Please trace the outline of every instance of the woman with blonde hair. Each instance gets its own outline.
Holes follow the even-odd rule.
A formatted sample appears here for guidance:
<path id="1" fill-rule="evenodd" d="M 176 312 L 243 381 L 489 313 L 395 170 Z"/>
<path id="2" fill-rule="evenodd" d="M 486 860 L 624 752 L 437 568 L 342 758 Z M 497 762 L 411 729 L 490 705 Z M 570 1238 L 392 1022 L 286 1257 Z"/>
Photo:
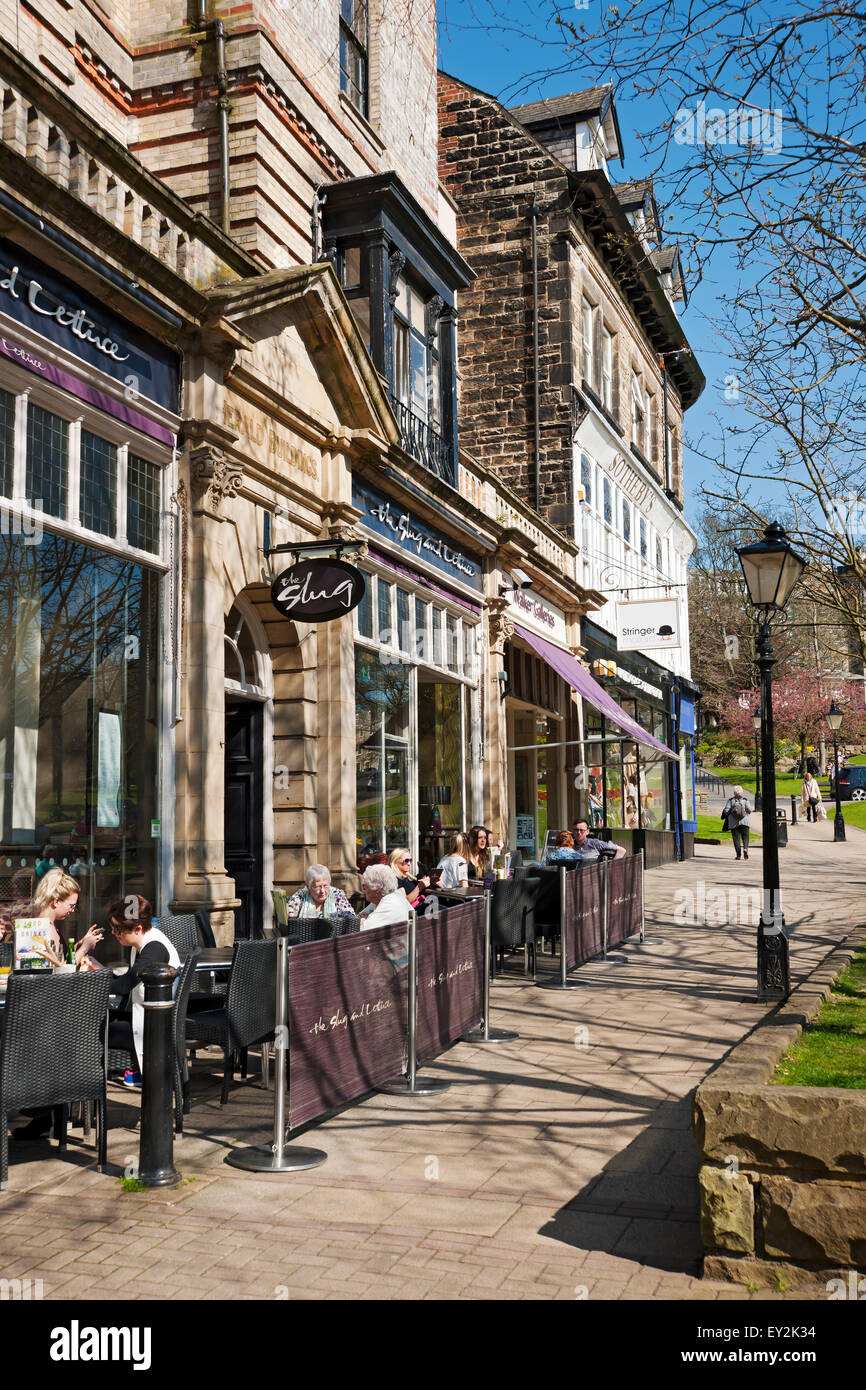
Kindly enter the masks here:
<path id="1" fill-rule="evenodd" d="M 19 918 L 40 918 L 49 920 L 48 944 L 61 961 L 65 961 L 68 948 L 68 938 L 64 923 L 76 911 L 80 889 L 78 882 L 57 866 L 41 876 L 30 901 L 4 906 L 0 920 L 3 940 L 14 940 L 14 921 Z M 76 963 L 80 964 L 82 957 L 88 954 L 103 937 L 102 931 L 94 924 L 75 947 Z"/>
<path id="2" fill-rule="evenodd" d="M 467 861 L 465 857 L 466 849 L 466 840 L 462 833 L 457 833 L 452 836 L 448 855 L 442 858 L 437 866 L 437 871 L 440 876 L 436 886 L 443 890 L 463 888 L 468 888 L 469 872 Z"/>
<path id="3" fill-rule="evenodd" d="M 425 888 L 430 886 L 430 876 L 423 876 L 417 879 L 411 876 L 411 857 L 408 847 L 398 847 L 391 852 L 388 863 L 397 878 L 398 886 L 405 894 L 409 903 L 414 906 L 423 894 Z"/>

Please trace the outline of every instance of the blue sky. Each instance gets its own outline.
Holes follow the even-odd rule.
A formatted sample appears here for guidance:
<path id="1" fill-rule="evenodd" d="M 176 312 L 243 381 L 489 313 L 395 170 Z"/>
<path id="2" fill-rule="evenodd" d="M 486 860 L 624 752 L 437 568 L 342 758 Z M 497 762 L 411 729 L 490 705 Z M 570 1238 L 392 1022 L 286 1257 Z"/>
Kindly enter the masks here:
<path id="1" fill-rule="evenodd" d="M 440 67 L 498 97 L 506 106 L 577 90 L 593 84 L 593 77 L 572 66 L 555 26 L 544 28 L 537 5 L 511 0 L 439 0 Z M 689 450 L 688 439 L 718 437 L 721 428 L 713 417 L 720 416 L 723 424 L 734 424 L 737 405 L 726 398 L 726 379 L 737 372 L 712 322 L 718 314 L 718 295 L 735 289 L 736 277 L 733 265 L 720 254 L 700 284 L 690 289 L 689 305 L 680 315 L 683 327 L 707 380 L 705 392 L 687 414 L 685 432 L 686 516 L 692 523 L 703 506 L 701 483 L 713 484 L 713 466 Z M 610 165 L 614 182 L 647 175 L 649 162 L 643 157 L 638 133 L 657 123 L 664 113 L 660 104 L 628 98 L 625 94 L 617 96 L 617 110 L 624 150 L 623 163 Z M 495 11 L 508 12 L 507 26 L 497 25 Z M 588 28 L 592 20 L 575 7 L 574 19 L 585 18 Z M 665 219 L 669 228 L 675 220 L 670 211 Z"/>

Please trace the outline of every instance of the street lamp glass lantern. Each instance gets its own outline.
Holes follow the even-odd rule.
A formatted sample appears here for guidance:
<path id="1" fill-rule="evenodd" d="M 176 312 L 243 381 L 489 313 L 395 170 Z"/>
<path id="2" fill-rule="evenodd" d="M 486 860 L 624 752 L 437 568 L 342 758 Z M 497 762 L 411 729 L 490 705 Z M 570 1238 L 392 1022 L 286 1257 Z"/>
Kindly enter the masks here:
<path id="1" fill-rule="evenodd" d="M 753 728 L 756 732 L 760 731 L 762 720 L 760 710 L 755 710 L 751 717 Z"/>
<path id="2" fill-rule="evenodd" d="M 835 700 L 831 702 L 830 709 L 825 716 L 830 727 L 834 733 L 839 731 L 844 717 L 844 712 L 836 704 Z"/>
<path id="3" fill-rule="evenodd" d="M 767 610 L 783 610 L 807 563 L 791 547 L 781 526 L 774 522 L 764 530 L 764 540 L 739 550 L 738 554 L 751 601 L 756 608 Z"/>

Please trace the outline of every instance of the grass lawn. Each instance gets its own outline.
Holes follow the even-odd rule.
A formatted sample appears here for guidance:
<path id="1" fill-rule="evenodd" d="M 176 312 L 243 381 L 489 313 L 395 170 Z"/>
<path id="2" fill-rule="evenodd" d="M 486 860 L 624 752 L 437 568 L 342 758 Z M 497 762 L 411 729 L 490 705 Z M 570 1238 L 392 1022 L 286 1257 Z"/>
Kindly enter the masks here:
<path id="1" fill-rule="evenodd" d="M 717 768 L 707 768 L 708 772 L 721 778 L 732 785 L 740 785 L 753 801 L 755 793 L 755 768 Z M 782 798 L 795 794 L 799 800 L 802 789 L 802 779 L 797 777 L 786 777 L 776 774 L 776 791 L 777 803 L 781 802 Z M 822 784 L 822 795 L 823 787 L 827 784 Z"/>
<path id="2" fill-rule="evenodd" d="M 849 966 L 835 981 L 829 999 L 822 1005 L 814 1022 L 806 1027 L 798 1040 L 783 1057 L 772 1080 L 773 1085 L 813 1085 L 852 1088 L 866 1088 L 866 938 Z"/>

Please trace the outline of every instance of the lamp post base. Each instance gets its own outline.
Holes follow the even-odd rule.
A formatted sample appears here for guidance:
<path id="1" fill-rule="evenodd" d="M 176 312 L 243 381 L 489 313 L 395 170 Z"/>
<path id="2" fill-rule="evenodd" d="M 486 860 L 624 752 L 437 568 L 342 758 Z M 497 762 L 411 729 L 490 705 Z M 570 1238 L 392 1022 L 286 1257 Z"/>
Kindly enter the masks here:
<path id="1" fill-rule="evenodd" d="M 772 1002 L 786 999 L 790 993 L 790 986 L 788 940 L 783 930 L 767 934 L 762 924 L 758 928 L 757 995 L 759 1002 Z"/>
<path id="2" fill-rule="evenodd" d="M 834 818 L 834 842 L 846 842 L 846 832 L 844 818 L 841 813 L 837 812 Z"/>

